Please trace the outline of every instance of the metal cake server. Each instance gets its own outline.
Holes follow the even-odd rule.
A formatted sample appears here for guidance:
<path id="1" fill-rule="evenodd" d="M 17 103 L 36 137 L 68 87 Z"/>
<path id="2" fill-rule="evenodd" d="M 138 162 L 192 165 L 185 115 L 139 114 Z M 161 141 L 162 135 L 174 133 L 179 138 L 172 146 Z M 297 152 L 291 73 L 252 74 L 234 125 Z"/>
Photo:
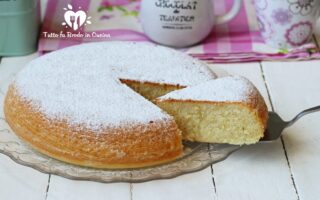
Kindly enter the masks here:
<path id="1" fill-rule="evenodd" d="M 277 113 L 270 111 L 269 113 L 269 117 L 267 125 L 267 128 L 265 132 L 265 136 L 259 140 L 262 141 L 272 141 L 278 139 L 281 135 L 284 129 L 292 125 L 302 117 L 307 114 L 313 113 L 319 111 L 320 111 L 320 106 L 316 106 L 305 110 L 301 112 L 295 117 L 292 120 L 288 121 L 284 121 Z"/>

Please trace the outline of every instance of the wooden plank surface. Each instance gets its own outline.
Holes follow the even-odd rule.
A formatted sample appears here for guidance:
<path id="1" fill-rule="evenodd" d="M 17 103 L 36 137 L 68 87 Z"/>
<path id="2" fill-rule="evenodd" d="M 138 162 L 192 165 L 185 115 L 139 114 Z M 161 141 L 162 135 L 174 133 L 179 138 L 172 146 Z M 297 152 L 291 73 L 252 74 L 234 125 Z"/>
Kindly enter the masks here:
<path id="1" fill-rule="evenodd" d="M 271 63 L 267 62 L 263 63 L 265 74 L 271 97 L 275 109 L 284 119 L 288 120 L 292 118 L 299 112 L 305 109 L 313 106 L 320 105 L 320 61 L 311 61 L 307 62 L 295 62 L 281 63 L 275 62 Z M 319 185 L 320 175 L 319 171 L 320 167 L 320 119 L 320 113 L 316 113 L 303 118 L 291 127 L 285 130 L 283 138 L 288 156 L 291 169 L 296 185 L 299 196 L 301 200 L 320 200 Z"/>
<path id="2" fill-rule="evenodd" d="M 125 183 L 107 184 L 93 182 L 83 181 L 76 181 L 70 180 L 57 176 L 51 175 L 50 185 L 47 196 L 47 200 L 131 200 L 130 184 Z"/>
<path id="3" fill-rule="evenodd" d="M 133 200 L 163 200 L 161 199 L 170 200 L 193 200 L 197 199 L 206 200 L 210 200 L 217 199 L 215 195 L 215 191 L 213 183 L 211 171 L 210 166 L 204 170 L 199 172 L 185 175 L 173 179 L 165 180 L 161 180 L 144 183 L 137 184 L 133 184 L 132 197 Z"/>
<path id="4" fill-rule="evenodd" d="M 46 195 L 46 191 L 48 184 L 48 175 L 39 172 L 30 168 L 22 166 L 17 164 L 5 155 L 0 154 L 0 200 L 15 200 L 19 199 L 30 200 L 44 200 Z M 0 89 L 3 93 L 7 86 L 3 82 L 10 80 L 17 69 L 19 69 L 27 62 L 31 59 L 37 55 L 29 55 L 29 56 L 9 58 L 3 58 L 0 67 L 0 72 L 1 76 L 0 81 Z M 3 108 L 1 106 L 0 112 L 3 112 Z"/>
<path id="5" fill-rule="evenodd" d="M 277 141 L 272 143 L 259 144 L 245 147 L 241 150 L 235 153 L 228 159 L 220 163 L 213 165 L 213 170 L 216 186 L 216 194 L 219 200 L 228 200 L 233 199 L 242 200 L 271 200 L 297 200 L 297 195 L 290 176 L 291 176 L 287 163 L 281 141 Z M 245 63 L 243 64 L 228 64 L 218 65 L 216 66 L 222 68 L 230 73 L 245 76 L 253 82 L 260 91 L 266 100 L 268 101 L 268 96 L 263 77 L 261 71 L 259 63 Z M 267 102 L 269 109 L 270 107 L 270 102 Z"/>
<path id="6" fill-rule="evenodd" d="M 21 200 L 19 199 L 27 200 L 44 200 L 46 195 L 46 191 L 48 182 L 48 175 L 39 172 L 30 168 L 25 167 L 20 165 L 16 163 L 6 156 L 0 154 L 0 200 Z"/>

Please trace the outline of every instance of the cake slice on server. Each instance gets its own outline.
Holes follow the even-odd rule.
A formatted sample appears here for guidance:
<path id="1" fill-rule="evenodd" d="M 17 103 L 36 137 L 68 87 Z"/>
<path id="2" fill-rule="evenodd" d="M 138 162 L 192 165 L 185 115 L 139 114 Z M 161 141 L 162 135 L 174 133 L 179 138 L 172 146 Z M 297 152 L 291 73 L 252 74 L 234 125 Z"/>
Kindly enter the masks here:
<path id="1" fill-rule="evenodd" d="M 171 92 L 155 100 L 156 104 L 168 113 L 174 117 L 180 129 L 182 130 L 184 139 L 192 141 L 215 143 L 244 144 L 251 144 L 257 142 L 263 137 L 267 122 L 268 116 L 268 110 L 264 100 L 253 84 L 248 80 L 239 76 L 230 76 L 213 80 L 194 86 Z"/>

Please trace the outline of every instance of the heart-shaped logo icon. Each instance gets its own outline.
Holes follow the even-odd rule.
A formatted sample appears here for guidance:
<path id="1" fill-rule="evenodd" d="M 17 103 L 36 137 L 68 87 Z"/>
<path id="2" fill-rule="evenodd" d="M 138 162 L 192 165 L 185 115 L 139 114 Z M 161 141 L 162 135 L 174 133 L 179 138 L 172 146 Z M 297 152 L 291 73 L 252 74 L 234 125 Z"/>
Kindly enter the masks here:
<path id="1" fill-rule="evenodd" d="M 66 11 L 64 15 L 65 24 L 64 22 L 63 25 L 67 25 L 75 31 L 79 29 L 82 25 L 83 26 L 87 19 L 87 15 L 84 11 L 80 10 L 79 10 L 76 12 L 75 13 L 72 9 L 72 7 L 69 3 L 68 8 L 69 9 L 65 9 Z"/>

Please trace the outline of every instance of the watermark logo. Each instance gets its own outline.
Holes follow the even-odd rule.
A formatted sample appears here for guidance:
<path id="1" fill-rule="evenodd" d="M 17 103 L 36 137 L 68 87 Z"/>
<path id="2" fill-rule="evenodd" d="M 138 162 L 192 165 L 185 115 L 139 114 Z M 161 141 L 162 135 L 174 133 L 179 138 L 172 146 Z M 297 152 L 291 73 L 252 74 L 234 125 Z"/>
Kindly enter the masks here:
<path id="1" fill-rule="evenodd" d="M 63 8 L 65 11 L 64 16 L 64 20 L 65 20 L 62 24 L 63 26 L 72 28 L 75 31 L 82 27 L 83 26 L 89 24 L 91 24 L 90 18 L 92 17 L 88 16 L 87 16 L 86 12 L 84 12 L 79 6 L 79 10 L 75 12 L 72 5 L 68 3 L 67 8 Z"/>
<path id="2" fill-rule="evenodd" d="M 42 34 L 44 38 L 52 38 L 67 39 L 78 38 L 85 39 L 88 41 L 92 40 L 109 38 L 112 36 L 108 33 L 103 32 L 87 31 L 83 30 L 85 29 L 79 29 L 82 27 L 89 24 L 89 25 L 92 24 L 91 20 L 91 16 L 87 16 L 89 15 L 80 7 L 79 6 L 77 10 L 70 4 L 68 4 L 66 8 L 63 8 L 64 12 L 63 19 L 64 17 L 64 22 L 62 22 L 62 24 L 65 28 L 65 30 L 60 30 L 60 31 L 55 29 L 56 27 L 47 31 L 43 31 Z M 72 31 L 69 31 L 71 27 Z"/>

